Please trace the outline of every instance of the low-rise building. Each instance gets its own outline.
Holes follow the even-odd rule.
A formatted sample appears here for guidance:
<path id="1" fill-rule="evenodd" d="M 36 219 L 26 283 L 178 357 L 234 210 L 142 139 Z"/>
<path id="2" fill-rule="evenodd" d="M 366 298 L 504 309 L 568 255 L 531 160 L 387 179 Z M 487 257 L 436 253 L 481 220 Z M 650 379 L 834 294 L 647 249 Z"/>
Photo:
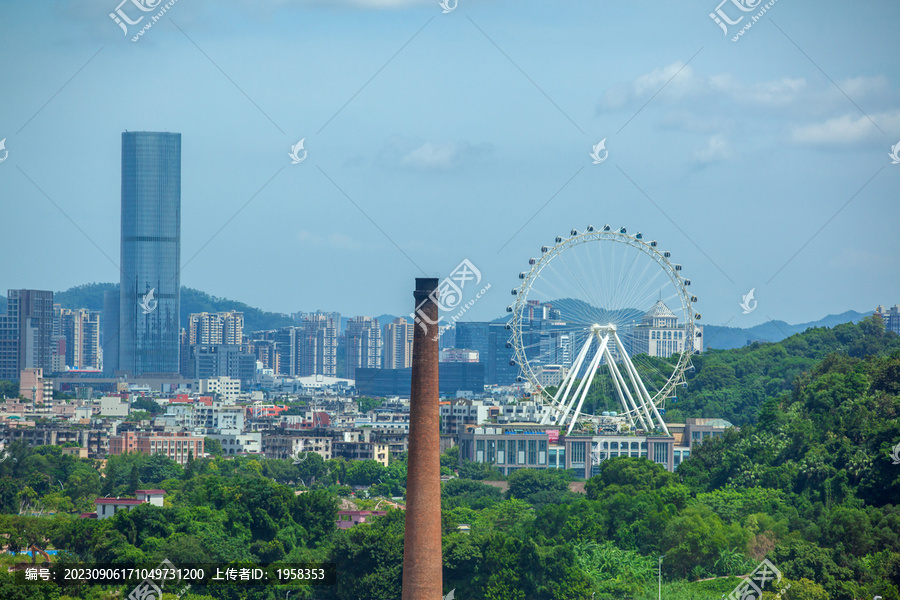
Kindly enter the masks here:
<path id="1" fill-rule="evenodd" d="M 622 456 L 645 458 L 662 466 L 671 472 L 690 455 L 692 448 L 706 440 L 721 436 L 733 424 L 721 419 L 691 419 L 682 424 L 667 424 L 671 435 L 639 435 L 615 431 L 603 431 L 598 434 L 577 432 L 570 435 L 561 434 L 557 428 L 527 423 L 478 427 L 459 433 L 460 459 L 490 464 L 506 475 L 523 468 L 539 469 L 550 468 L 573 469 L 582 477 L 588 478 L 597 474 L 603 461 Z"/>
<path id="2" fill-rule="evenodd" d="M 166 492 L 163 490 L 154 489 L 150 490 L 138 490 L 135 498 L 106 497 L 98 498 L 94 501 L 96 508 L 96 513 L 85 513 L 81 515 L 84 518 L 94 518 L 103 519 L 110 518 L 116 514 L 119 510 L 131 510 L 143 504 L 148 504 L 161 507 L 164 505 L 163 498 Z"/>
<path id="3" fill-rule="evenodd" d="M 42 368 L 30 368 L 21 370 L 19 380 L 19 395 L 35 405 L 39 405 L 53 400 L 53 380 L 44 376 Z"/>
<path id="4" fill-rule="evenodd" d="M 204 436 L 197 436 L 184 432 L 147 432 L 125 431 L 118 435 L 109 436 L 109 455 L 115 455 L 135 451 L 147 454 L 163 454 L 182 465 L 188 461 L 189 457 L 198 458 L 202 457 L 204 452 Z"/>
<path id="5" fill-rule="evenodd" d="M 390 454 L 388 445 L 372 441 L 334 441 L 332 446 L 334 457 L 342 457 L 348 460 L 373 460 L 379 463 L 384 467 L 388 466 Z"/>
<path id="6" fill-rule="evenodd" d="M 232 403 L 236 401 L 240 395 L 241 391 L 241 380 L 225 376 L 216 377 L 196 380 L 194 388 L 197 394 L 210 395 L 217 395 L 221 401 Z"/>
<path id="7" fill-rule="evenodd" d="M 375 517 L 387 515 L 387 511 L 372 511 L 362 510 L 348 511 L 338 511 L 336 525 L 338 529 L 349 529 L 356 525 L 370 522 Z"/>

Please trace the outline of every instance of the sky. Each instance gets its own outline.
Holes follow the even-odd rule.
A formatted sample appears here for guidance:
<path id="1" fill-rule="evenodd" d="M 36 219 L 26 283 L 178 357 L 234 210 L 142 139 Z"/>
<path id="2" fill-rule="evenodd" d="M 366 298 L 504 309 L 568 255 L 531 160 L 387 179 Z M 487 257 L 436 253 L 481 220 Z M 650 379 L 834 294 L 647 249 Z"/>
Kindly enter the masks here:
<path id="1" fill-rule="evenodd" d="M 760 0 L 589 2 L 386 0 L 309 1 L 177 0 L 152 22 L 167 3 L 157 0 L 0 2 L 0 213 L 4 227 L 0 288 L 64 289 L 85 283 L 118 281 L 122 131 L 169 131 L 182 133 L 182 284 L 274 312 L 333 310 L 349 316 L 410 313 L 415 277 L 447 277 L 464 259 L 477 268 L 488 291 L 475 301 L 464 318 L 486 321 L 502 315 L 529 259 L 573 228 L 623 226 L 660 242 L 690 277 L 703 323 L 749 327 L 774 318 L 797 324 L 840 312 L 900 303 L 899 168 L 889 155 L 900 140 L 900 64 L 895 53 L 900 4 L 886 0 L 865 3 L 776 1 L 766 9 Z M 739 303 L 752 288 L 758 309 L 745 315 Z M 117 25 L 109 15 L 117 9 L 136 25 Z M 736 25 L 718 26 L 709 15 L 717 10 Z"/>

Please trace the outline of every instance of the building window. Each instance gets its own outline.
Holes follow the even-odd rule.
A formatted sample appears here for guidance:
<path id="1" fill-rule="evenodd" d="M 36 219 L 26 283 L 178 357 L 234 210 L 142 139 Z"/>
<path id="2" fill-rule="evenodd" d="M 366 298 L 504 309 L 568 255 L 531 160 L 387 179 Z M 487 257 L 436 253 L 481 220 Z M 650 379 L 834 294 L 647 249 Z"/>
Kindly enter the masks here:
<path id="1" fill-rule="evenodd" d="M 572 451 L 571 461 L 572 467 L 583 467 L 585 462 L 586 450 L 586 442 L 573 442 L 571 445 L 571 453 Z"/>
<path id="2" fill-rule="evenodd" d="M 538 446 L 538 464 L 543 465 L 547 464 L 547 440 L 540 440 Z"/>
<path id="3" fill-rule="evenodd" d="M 497 440 L 497 464 L 504 464 L 505 460 L 506 440 Z"/>
<path id="4" fill-rule="evenodd" d="M 476 440 L 476 454 L 475 461 L 480 463 L 484 462 L 484 458 L 485 442 L 484 440 Z"/>
<path id="5" fill-rule="evenodd" d="M 528 457 L 527 464 L 532 465 L 537 464 L 537 440 L 528 440 Z"/>
<path id="6" fill-rule="evenodd" d="M 488 441 L 487 447 L 488 446 L 486 462 L 493 464 L 495 462 L 496 446 L 496 441 L 492 439 Z"/>
<path id="7" fill-rule="evenodd" d="M 521 465 L 526 464 L 525 458 L 526 458 L 526 440 L 518 440 L 517 457 L 517 463 Z"/>
<path id="8" fill-rule="evenodd" d="M 668 463 L 667 449 L 667 445 L 662 443 L 654 443 L 653 446 L 653 461 L 658 464 L 667 465 Z"/>

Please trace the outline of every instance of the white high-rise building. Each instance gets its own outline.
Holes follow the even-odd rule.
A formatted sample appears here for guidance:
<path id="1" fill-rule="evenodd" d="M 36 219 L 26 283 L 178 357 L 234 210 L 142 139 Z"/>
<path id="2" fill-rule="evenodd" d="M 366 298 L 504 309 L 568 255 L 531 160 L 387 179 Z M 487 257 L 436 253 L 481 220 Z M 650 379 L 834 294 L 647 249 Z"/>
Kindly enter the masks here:
<path id="1" fill-rule="evenodd" d="M 242 312 L 229 311 L 227 312 L 212 312 L 192 313 L 188 320 L 188 343 L 192 345 L 233 345 L 238 346 L 242 344 L 244 316 Z"/>
<path id="2" fill-rule="evenodd" d="M 383 347 L 383 368 L 388 369 L 395 369 L 410 368 L 412 364 L 412 352 L 414 325 L 402 317 L 396 319 L 384 326 Z"/>
<path id="3" fill-rule="evenodd" d="M 354 380 L 356 368 L 381 368 L 382 362 L 382 344 L 381 331 L 377 319 L 365 316 L 358 316 L 350 319 L 347 326 L 346 335 L 346 359 L 347 377 Z"/>

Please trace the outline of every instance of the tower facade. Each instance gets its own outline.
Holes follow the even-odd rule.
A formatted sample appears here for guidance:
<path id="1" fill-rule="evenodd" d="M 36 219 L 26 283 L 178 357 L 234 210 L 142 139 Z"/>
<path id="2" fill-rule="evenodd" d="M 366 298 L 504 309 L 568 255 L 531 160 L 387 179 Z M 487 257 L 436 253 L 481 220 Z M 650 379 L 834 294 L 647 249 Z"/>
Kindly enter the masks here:
<path id="1" fill-rule="evenodd" d="M 148 373 L 179 373 L 180 299 L 181 169 L 181 134 L 154 132 L 124 132 L 122 136 L 121 241 L 121 269 L 119 327 L 119 368 L 137 375 Z"/>

